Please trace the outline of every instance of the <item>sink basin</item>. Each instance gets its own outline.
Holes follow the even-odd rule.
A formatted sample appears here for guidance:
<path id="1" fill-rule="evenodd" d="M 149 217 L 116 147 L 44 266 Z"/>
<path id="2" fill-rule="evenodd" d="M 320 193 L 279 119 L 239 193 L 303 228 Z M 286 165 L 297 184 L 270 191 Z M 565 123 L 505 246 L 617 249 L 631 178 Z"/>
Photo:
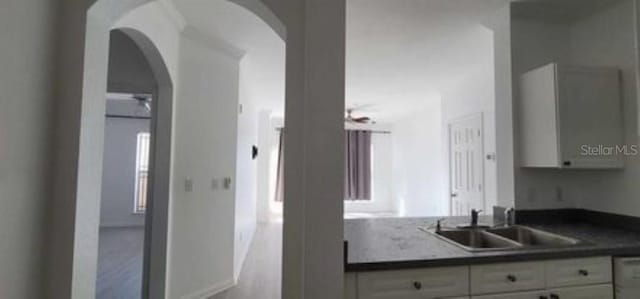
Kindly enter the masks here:
<path id="1" fill-rule="evenodd" d="M 543 248 L 556 248 L 589 244 L 579 240 L 523 226 L 510 226 L 512 227 L 486 228 L 477 227 L 472 229 L 446 229 L 438 231 L 437 230 L 421 228 L 423 230 L 435 236 L 440 239 L 455 245 L 471 252 L 496 251 Z"/>
<path id="2" fill-rule="evenodd" d="M 475 225 L 469 224 L 459 224 L 461 225 L 457 225 L 456 228 L 461 229 L 487 229 L 491 228 L 491 226 L 486 224 L 479 224 Z"/>
<path id="3" fill-rule="evenodd" d="M 444 230 L 433 232 L 438 237 L 463 248 L 469 251 L 490 251 L 512 249 L 523 246 L 522 245 L 512 240 L 496 235 L 488 233 L 486 231 L 474 229 L 460 229 L 458 230 Z"/>
<path id="4" fill-rule="evenodd" d="M 512 227 L 488 229 L 487 232 L 512 240 L 517 242 L 525 246 L 546 246 L 555 247 L 572 246 L 580 244 L 580 240 L 575 239 L 551 233 L 527 227 L 519 226 L 512 226 Z"/>

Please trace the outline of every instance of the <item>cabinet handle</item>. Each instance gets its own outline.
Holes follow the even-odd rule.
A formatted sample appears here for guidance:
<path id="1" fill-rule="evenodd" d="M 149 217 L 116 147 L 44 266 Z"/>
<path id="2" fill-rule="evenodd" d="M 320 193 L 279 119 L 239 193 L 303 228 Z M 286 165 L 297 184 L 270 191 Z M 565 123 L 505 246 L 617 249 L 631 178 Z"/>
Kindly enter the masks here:
<path id="1" fill-rule="evenodd" d="M 413 287 L 417 290 L 423 289 L 422 288 L 422 284 L 420 282 L 416 281 L 413 283 Z"/>
<path id="2" fill-rule="evenodd" d="M 556 294 L 551 294 L 550 297 L 552 299 L 560 299 L 560 296 Z"/>
<path id="3" fill-rule="evenodd" d="M 563 164 L 565 166 L 571 166 L 572 165 L 571 161 L 564 161 Z"/>
<path id="4" fill-rule="evenodd" d="M 540 296 L 539 299 L 548 299 L 548 297 L 546 296 Z"/>
<path id="5" fill-rule="evenodd" d="M 514 275 L 511 274 L 507 276 L 507 280 L 511 282 L 515 282 L 517 281 L 517 277 Z"/>
<path id="6" fill-rule="evenodd" d="M 587 270 L 581 269 L 579 271 L 579 275 L 587 277 L 585 276 L 589 276 L 589 272 Z"/>

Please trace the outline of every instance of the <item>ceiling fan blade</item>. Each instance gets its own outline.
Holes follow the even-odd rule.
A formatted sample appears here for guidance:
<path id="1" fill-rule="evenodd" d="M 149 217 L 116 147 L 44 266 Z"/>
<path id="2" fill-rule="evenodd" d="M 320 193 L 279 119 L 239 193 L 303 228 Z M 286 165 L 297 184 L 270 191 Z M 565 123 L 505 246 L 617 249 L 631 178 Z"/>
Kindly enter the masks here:
<path id="1" fill-rule="evenodd" d="M 365 123 L 371 120 L 369 117 L 359 117 L 357 118 L 353 118 L 353 121 L 356 122 L 361 123 Z"/>

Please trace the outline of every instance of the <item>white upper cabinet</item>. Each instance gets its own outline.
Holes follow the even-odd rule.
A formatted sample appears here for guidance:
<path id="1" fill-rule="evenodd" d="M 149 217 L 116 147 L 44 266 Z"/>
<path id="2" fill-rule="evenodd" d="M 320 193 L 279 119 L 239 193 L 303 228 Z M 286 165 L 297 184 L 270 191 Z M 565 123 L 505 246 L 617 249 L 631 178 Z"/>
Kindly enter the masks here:
<path id="1" fill-rule="evenodd" d="M 553 63 L 522 74 L 520 81 L 520 103 L 519 107 L 521 167 L 530 167 L 578 169 L 595 169 L 622 168 L 624 164 L 623 156 L 625 151 L 630 154 L 635 149 L 623 145 L 623 124 L 620 89 L 621 83 L 619 70 L 613 68 L 564 66 Z"/>

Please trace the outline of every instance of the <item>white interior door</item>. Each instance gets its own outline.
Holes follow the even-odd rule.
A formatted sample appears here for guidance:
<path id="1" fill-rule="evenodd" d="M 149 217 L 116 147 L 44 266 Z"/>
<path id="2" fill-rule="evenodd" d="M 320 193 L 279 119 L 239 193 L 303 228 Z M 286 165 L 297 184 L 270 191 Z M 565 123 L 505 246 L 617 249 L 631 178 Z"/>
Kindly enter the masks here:
<path id="1" fill-rule="evenodd" d="M 471 209 L 481 210 L 485 210 L 484 190 L 483 127 L 482 114 L 477 114 L 450 122 L 449 127 L 449 154 L 450 176 L 450 212 L 452 216 L 469 215 Z"/>

